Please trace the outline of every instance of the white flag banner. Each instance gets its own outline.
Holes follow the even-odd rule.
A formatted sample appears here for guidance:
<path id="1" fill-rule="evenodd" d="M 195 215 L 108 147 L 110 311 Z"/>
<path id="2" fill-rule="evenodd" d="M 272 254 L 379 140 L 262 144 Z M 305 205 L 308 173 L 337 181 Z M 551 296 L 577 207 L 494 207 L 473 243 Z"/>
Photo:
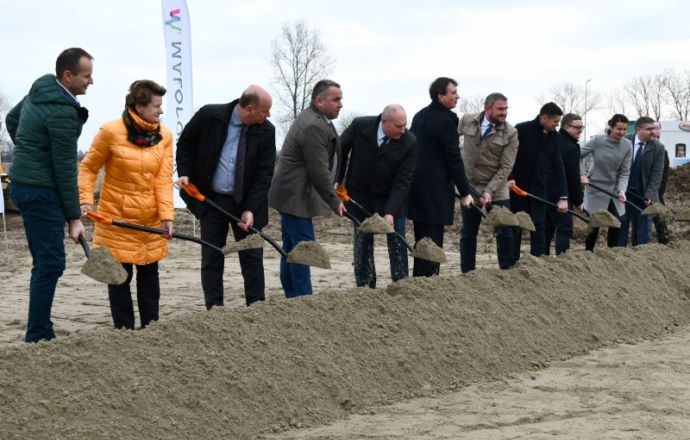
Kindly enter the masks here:
<path id="1" fill-rule="evenodd" d="M 2 185 L 0 182 L 0 214 L 4 214 L 5 210 L 4 201 L 4 197 Z"/>
<path id="2" fill-rule="evenodd" d="M 190 18 L 185 0 L 162 0 L 162 11 L 166 51 L 167 79 L 167 87 L 165 113 L 165 125 L 171 130 L 176 141 L 187 123 L 193 115 L 193 99 Z M 175 190 L 175 207 L 185 207 L 184 202 L 180 199 L 179 194 Z M 173 178 L 177 180 L 177 173 L 176 169 Z"/>

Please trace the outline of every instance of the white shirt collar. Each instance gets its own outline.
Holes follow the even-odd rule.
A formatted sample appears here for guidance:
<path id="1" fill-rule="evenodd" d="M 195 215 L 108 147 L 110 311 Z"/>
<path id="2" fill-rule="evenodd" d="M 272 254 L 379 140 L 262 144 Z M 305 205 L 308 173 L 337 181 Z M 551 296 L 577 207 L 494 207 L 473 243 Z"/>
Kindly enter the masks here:
<path id="1" fill-rule="evenodd" d="M 383 141 L 384 136 L 385 138 L 385 134 L 383 131 L 382 124 L 383 123 L 379 122 L 377 132 L 377 144 L 380 145 Z"/>

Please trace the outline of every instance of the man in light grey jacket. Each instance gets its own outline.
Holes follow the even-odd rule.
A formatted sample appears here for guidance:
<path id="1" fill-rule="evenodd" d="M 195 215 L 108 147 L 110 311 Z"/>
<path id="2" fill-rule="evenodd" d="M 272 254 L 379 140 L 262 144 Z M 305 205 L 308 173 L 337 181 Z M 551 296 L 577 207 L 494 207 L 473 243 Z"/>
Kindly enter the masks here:
<path id="1" fill-rule="evenodd" d="M 335 167 L 340 157 L 340 141 L 331 120 L 337 118 L 342 105 L 342 92 L 339 84 L 330 80 L 321 80 L 313 87 L 311 105 L 301 112 L 290 127 L 283 144 L 268 195 L 269 205 L 279 211 L 281 218 L 281 228 L 283 240 L 283 249 L 289 253 L 299 242 L 315 240 L 312 217 L 326 216 L 332 211 L 341 217 L 346 210 L 334 191 Z M 282 257 L 280 265 L 280 279 L 287 298 L 313 294 L 309 266 L 289 263 Z"/>
<path id="2" fill-rule="evenodd" d="M 472 188 L 478 192 L 479 201 L 483 205 L 495 205 L 509 208 L 510 203 L 507 177 L 513 168 L 518 146 L 517 130 L 506 121 L 508 106 L 506 97 L 500 93 L 492 93 L 486 97 L 483 113 L 467 113 L 459 120 L 458 133 L 464 136 L 462 155 L 466 174 Z M 475 269 L 477 238 L 479 226 L 482 218 L 479 212 L 461 205 L 462 225 L 460 242 L 461 270 L 464 273 Z M 511 227 L 496 227 L 496 238 L 498 262 L 501 269 L 508 269 L 513 265 L 512 248 L 513 233 Z"/>

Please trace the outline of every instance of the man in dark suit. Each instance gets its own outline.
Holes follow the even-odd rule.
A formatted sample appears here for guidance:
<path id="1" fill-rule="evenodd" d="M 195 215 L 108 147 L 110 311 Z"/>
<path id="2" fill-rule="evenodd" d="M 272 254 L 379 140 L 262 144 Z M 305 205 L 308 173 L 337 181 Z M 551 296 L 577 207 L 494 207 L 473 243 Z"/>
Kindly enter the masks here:
<path id="1" fill-rule="evenodd" d="M 407 198 L 415 166 L 415 136 L 406 130 L 407 119 L 405 110 L 399 104 L 392 104 L 385 107 L 381 115 L 355 118 L 340 137 L 343 159 L 340 165 L 337 182 L 346 184 L 350 196 L 371 213 L 379 213 L 400 235 L 405 236 L 405 224 L 407 209 Z M 376 287 L 376 273 L 374 261 L 373 235 L 360 235 L 356 223 L 354 229 L 354 271 L 357 286 Z M 396 234 L 387 234 L 387 241 L 392 281 L 397 281 L 408 276 L 408 259 L 406 246 Z M 362 222 L 366 218 L 366 214 L 357 208 L 346 205 L 349 211 Z"/>
<path id="2" fill-rule="evenodd" d="M 242 223 L 231 222 L 224 214 L 206 206 L 190 197 L 182 190 L 181 195 L 188 207 L 200 221 L 201 238 L 219 247 L 224 247 L 230 225 L 236 241 L 247 237 L 249 225 L 260 229 L 268 223 L 267 194 L 273 173 L 276 152 L 274 126 L 268 121 L 272 100 L 269 94 L 259 86 L 253 85 L 244 91 L 239 99 L 227 104 L 206 105 L 197 112 L 185 127 L 178 141 L 176 158 L 179 181 L 196 185 L 202 193 L 225 209 L 241 219 Z M 224 255 L 202 246 L 201 280 L 207 309 L 223 305 L 223 285 Z M 247 305 L 265 298 L 265 289 L 262 248 L 239 251 Z"/>
<path id="3" fill-rule="evenodd" d="M 519 145 L 513 170 L 509 178 L 508 186 L 515 184 L 522 189 L 536 196 L 546 199 L 548 195 L 546 177 L 547 170 L 550 166 L 554 176 L 555 193 L 557 197 L 558 212 L 566 212 L 568 207 L 568 200 L 563 162 L 558 149 L 556 131 L 563 113 L 556 103 L 550 102 L 541 107 L 538 117 L 533 120 L 524 122 L 516 125 Z M 511 193 L 510 205 L 513 212 L 525 211 L 529 213 L 536 230 L 531 233 L 531 246 L 530 253 L 535 256 L 545 255 L 545 227 L 546 205 L 537 201 Z M 522 229 L 514 228 L 513 257 L 516 263 L 519 259 L 522 234 Z"/>
<path id="4" fill-rule="evenodd" d="M 561 126 L 557 136 L 557 145 L 563 161 L 567 185 L 569 206 L 583 210 L 583 194 L 580 177 L 580 147 L 578 141 L 584 127 L 582 119 L 578 114 L 569 113 L 562 117 Z M 546 228 L 545 254 L 549 256 L 551 242 L 555 234 L 555 251 L 558 255 L 569 249 L 573 231 L 573 217 L 571 212 L 562 213 L 551 207 L 547 207 Z M 547 186 L 548 200 L 556 203 L 559 199 L 558 190 L 559 186 L 555 181 L 555 176 L 550 167 L 547 173 Z"/>
<path id="5" fill-rule="evenodd" d="M 472 201 L 468 181 L 459 149 L 458 116 L 451 110 L 456 107 L 458 99 L 457 82 L 451 78 L 441 77 L 433 81 L 428 91 L 432 102 L 415 115 L 410 130 L 417 138 L 417 153 L 414 177 L 409 196 L 409 217 L 413 222 L 416 242 L 427 236 L 439 246 L 443 247 L 444 226 L 454 224 L 455 185 L 462 198 L 461 203 L 468 207 Z M 430 276 L 439 274 L 440 264 L 415 258 L 413 272 L 413 276 Z"/>
<path id="6" fill-rule="evenodd" d="M 663 175 L 665 147 L 654 138 L 654 132 L 656 128 L 656 121 L 648 116 L 642 116 L 635 122 L 636 132 L 626 137 L 633 142 L 632 161 L 631 170 L 626 193 L 626 199 L 642 210 L 653 203 L 659 203 L 659 190 Z M 649 243 L 651 239 L 651 218 L 642 215 L 639 210 L 626 203 L 625 213 L 621 218 L 621 226 L 619 236 L 619 244 L 622 248 L 628 245 L 628 231 L 632 222 L 632 246 Z"/>
<path id="7" fill-rule="evenodd" d="M 670 242 L 670 237 L 668 227 L 663 216 L 654 216 L 653 221 L 656 232 L 658 243 L 666 245 Z M 668 152 L 665 150 L 664 159 L 664 163 L 661 182 L 659 188 L 659 202 L 665 204 L 664 198 L 670 167 L 670 162 Z M 660 139 L 661 135 L 661 123 L 656 122 L 653 136 L 655 140 L 659 141 L 661 143 Z"/>

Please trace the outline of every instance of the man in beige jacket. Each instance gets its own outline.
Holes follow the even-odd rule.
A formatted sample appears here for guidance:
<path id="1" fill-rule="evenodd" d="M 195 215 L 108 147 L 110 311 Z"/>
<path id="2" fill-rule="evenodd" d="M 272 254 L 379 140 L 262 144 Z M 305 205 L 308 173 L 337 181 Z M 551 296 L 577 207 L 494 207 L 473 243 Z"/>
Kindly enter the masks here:
<path id="1" fill-rule="evenodd" d="M 269 205 L 280 212 L 281 218 L 281 228 L 283 240 L 283 249 L 289 253 L 300 241 L 314 241 L 312 218 L 327 215 L 332 211 L 341 217 L 346 210 L 334 191 L 335 173 L 340 154 L 340 141 L 331 120 L 337 118 L 342 104 L 342 92 L 339 84 L 330 80 L 321 80 L 313 87 L 311 105 L 301 112 L 290 127 L 283 144 L 268 195 Z M 309 266 L 289 263 L 281 257 L 280 270 L 281 283 L 287 298 L 313 294 Z"/>
<path id="2" fill-rule="evenodd" d="M 500 93 L 492 93 L 486 98 L 483 112 L 466 114 L 460 119 L 458 127 L 459 134 L 464 137 L 462 156 L 466 174 L 471 186 L 478 194 L 480 203 L 488 207 L 495 205 L 509 208 L 509 192 L 506 179 L 514 165 L 518 145 L 517 130 L 506 121 L 508 105 L 506 97 Z M 464 273 L 475 269 L 475 262 L 478 231 L 482 216 L 475 208 L 461 206 L 462 224 L 460 243 L 461 263 L 461 271 Z M 496 237 L 498 261 L 500 269 L 509 269 L 512 265 L 512 227 L 496 227 Z"/>

